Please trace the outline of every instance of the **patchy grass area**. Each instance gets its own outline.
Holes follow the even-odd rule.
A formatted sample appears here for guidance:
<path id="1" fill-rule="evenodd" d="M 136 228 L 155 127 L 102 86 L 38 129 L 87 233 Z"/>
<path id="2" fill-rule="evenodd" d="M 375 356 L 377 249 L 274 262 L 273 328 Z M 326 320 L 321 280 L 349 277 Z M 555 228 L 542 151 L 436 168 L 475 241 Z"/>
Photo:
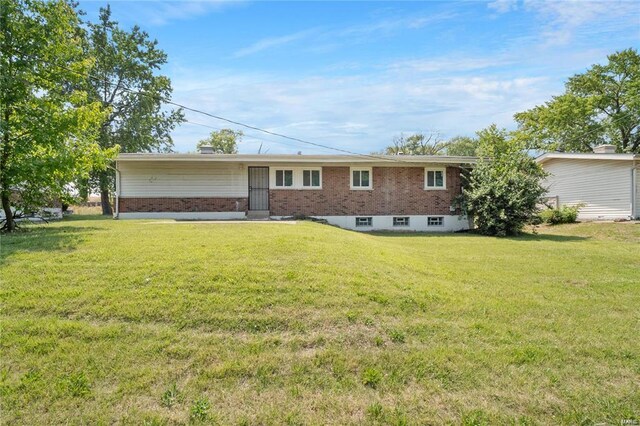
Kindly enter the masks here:
<path id="1" fill-rule="evenodd" d="M 578 224 L 543 229 L 540 234 L 502 240 L 472 235 L 362 234 L 313 223 L 284 226 L 255 224 L 161 224 L 142 221 L 116 221 L 88 217 L 71 219 L 0 238 L 0 291 L 2 303 L 0 386 L 1 424 L 171 424 L 192 423 L 251 424 L 505 424 L 585 424 L 640 419 L 640 224 Z"/>

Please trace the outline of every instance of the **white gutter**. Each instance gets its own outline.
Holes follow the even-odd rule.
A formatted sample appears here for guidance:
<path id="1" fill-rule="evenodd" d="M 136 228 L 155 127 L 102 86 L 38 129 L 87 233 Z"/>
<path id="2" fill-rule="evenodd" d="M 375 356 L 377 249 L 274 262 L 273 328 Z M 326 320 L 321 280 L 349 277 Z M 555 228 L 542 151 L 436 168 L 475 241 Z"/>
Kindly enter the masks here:
<path id="1" fill-rule="evenodd" d="M 123 153 L 118 156 L 117 160 L 121 162 L 140 161 L 181 161 L 246 163 L 250 164 L 263 163 L 269 164 L 284 163 L 316 163 L 341 164 L 345 163 L 399 165 L 427 163 L 432 164 L 473 164 L 477 162 L 478 157 L 442 156 L 383 155 L 369 156 L 331 155 L 272 155 L 262 154 L 258 155 L 248 154 L 182 154 L 172 153 L 168 154 L 148 153 Z"/>

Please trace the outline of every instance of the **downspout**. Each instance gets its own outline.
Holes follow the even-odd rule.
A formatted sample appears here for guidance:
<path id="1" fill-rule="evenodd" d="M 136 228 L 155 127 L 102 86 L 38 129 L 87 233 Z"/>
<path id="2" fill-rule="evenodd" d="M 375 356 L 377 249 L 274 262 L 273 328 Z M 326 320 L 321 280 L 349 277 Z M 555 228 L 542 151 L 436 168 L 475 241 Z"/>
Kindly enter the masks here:
<path id="1" fill-rule="evenodd" d="M 631 192 L 632 190 L 631 199 L 631 219 L 640 219 L 640 210 L 638 207 L 638 203 L 640 200 L 637 199 L 639 181 L 638 176 L 638 171 L 640 168 L 640 164 L 637 164 L 635 158 L 634 161 L 632 170 L 631 183 Z"/>
<path id="2" fill-rule="evenodd" d="M 115 219 L 119 219 L 119 202 L 120 188 L 121 174 L 117 167 L 117 160 L 115 163 L 115 167 L 111 166 L 108 165 L 107 167 L 114 170 L 116 173 L 116 179 L 115 200 L 115 206 L 113 218 Z"/>

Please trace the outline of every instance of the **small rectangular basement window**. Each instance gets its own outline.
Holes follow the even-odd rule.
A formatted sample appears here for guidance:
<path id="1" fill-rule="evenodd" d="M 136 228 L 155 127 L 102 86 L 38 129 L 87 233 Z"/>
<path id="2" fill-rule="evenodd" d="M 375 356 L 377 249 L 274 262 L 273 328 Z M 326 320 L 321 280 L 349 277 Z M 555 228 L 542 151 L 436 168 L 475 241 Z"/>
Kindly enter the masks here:
<path id="1" fill-rule="evenodd" d="M 444 217 L 428 217 L 427 220 L 427 225 L 430 226 L 443 226 L 444 224 Z"/>
<path id="2" fill-rule="evenodd" d="M 409 226 L 409 217 L 393 217 L 393 226 Z"/>
<path id="3" fill-rule="evenodd" d="M 355 223 L 356 227 L 359 227 L 372 226 L 372 217 L 356 217 L 355 219 Z"/>
<path id="4" fill-rule="evenodd" d="M 293 186 L 293 170 L 276 170 L 276 178 L 275 187 L 288 187 Z"/>

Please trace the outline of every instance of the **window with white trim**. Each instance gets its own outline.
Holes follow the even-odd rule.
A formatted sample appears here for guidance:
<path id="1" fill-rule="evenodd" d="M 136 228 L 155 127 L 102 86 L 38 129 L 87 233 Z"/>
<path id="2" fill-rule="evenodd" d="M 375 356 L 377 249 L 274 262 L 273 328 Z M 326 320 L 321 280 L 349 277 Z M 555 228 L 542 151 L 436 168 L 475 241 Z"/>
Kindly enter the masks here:
<path id="1" fill-rule="evenodd" d="M 446 168 L 425 168 L 425 189 L 446 189 Z"/>
<path id="2" fill-rule="evenodd" d="M 275 187 L 293 187 L 293 170 L 275 170 Z"/>
<path id="3" fill-rule="evenodd" d="M 303 173 L 303 187 L 316 188 L 321 187 L 321 174 L 320 170 L 314 169 L 309 170 L 303 170 L 302 175 Z"/>
<path id="4" fill-rule="evenodd" d="M 351 168 L 351 189 L 372 189 L 372 168 Z"/>
<path id="5" fill-rule="evenodd" d="M 372 226 L 372 217 L 356 217 L 355 220 L 355 226 L 357 227 L 361 227 Z"/>
<path id="6" fill-rule="evenodd" d="M 427 220 L 427 226 L 444 226 L 444 217 L 440 216 L 441 217 L 428 217 Z"/>
<path id="7" fill-rule="evenodd" d="M 393 217 L 393 226 L 409 226 L 409 217 Z"/>

